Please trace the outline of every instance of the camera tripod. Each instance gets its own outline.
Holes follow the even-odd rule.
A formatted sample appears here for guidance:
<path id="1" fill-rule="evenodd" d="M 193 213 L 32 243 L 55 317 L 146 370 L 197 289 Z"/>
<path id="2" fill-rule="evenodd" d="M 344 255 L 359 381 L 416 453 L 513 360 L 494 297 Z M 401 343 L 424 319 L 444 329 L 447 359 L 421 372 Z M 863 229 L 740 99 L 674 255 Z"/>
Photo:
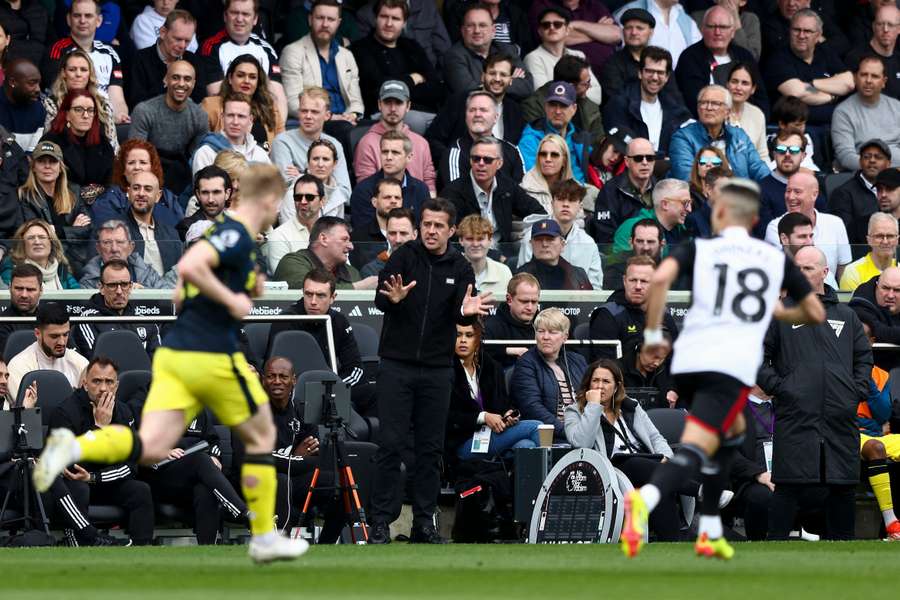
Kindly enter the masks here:
<path id="1" fill-rule="evenodd" d="M 342 433 L 355 436 L 338 412 L 335 404 L 334 381 L 322 381 L 324 388 L 322 410 L 322 424 L 327 428 L 325 453 L 320 457 L 319 465 L 315 468 L 300 516 L 300 523 L 304 522 L 316 490 L 332 490 L 334 499 L 343 501 L 344 511 L 344 523 L 349 529 L 351 542 L 355 544 L 367 544 L 369 536 L 365 513 L 360 500 L 358 487 L 351 467 L 348 462 Z M 317 486 L 323 464 L 328 465 L 334 474 L 335 484 L 328 486 Z M 359 535 L 355 528 L 359 526 Z"/>
<path id="2" fill-rule="evenodd" d="M 40 529 L 49 536 L 49 522 L 41 496 L 33 487 L 32 478 L 34 466 L 34 458 L 41 448 L 32 448 L 28 442 L 29 426 L 23 422 L 22 415 L 26 409 L 20 405 L 13 405 L 10 411 L 13 417 L 11 436 L 5 439 L 13 439 L 11 458 L 12 469 L 4 475 L 8 478 L 9 485 L 0 509 L 0 527 L 5 528 L 20 521 L 26 530 L 40 519 Z M 22 516 L 4 520 L 4 516 L 14 493 L 19 488 L 22 493 Z M 38 515 L 32 515 L 32 501 L 37 509 Z M 39 410 L 28 411 L 37 416 L 39 424 Z M 41 425 L 37 425 L 39 432 Z"/>

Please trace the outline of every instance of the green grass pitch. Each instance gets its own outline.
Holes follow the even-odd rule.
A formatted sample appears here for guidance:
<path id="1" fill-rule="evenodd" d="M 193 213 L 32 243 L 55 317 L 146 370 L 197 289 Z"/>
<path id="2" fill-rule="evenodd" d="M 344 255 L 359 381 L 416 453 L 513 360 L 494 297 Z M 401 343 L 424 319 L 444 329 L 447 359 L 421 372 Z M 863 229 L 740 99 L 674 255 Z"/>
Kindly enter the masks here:
<path id="1" fill-rule="evenodd" d="M 299 561 L 258 567 L 250 563 L 244 546 L 212 547 L 2 549 L 0 553 L 0 598 L 12 600 L 57 599 L 123 600 L 153 598 L 171 600 L 300 598 L 327 599 L 426 599 L 495 598 L 557 600 L 580 598 L 643 599 L 664 600 L 682 598 L 717 600 L 743 598 L 756 600 L 858 598 L 895 594 L 899 546 L 882 542 L 738 544 L 735 559 L 727 563 L 694 557 L 690 544 L 652 544 L 635 560 L 626 560 L 615 545 L 489 545 L 412 546 L 396 543 L 387 547 L 317 546 Z"/>

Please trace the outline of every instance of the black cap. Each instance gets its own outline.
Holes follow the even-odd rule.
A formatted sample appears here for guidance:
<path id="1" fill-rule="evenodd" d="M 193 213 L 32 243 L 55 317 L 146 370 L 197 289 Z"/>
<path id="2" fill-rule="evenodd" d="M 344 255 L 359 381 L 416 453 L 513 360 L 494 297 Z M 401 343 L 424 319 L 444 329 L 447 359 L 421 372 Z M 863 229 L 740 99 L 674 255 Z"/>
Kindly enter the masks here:
<path id="1" fill-rule="evenodd" d="M 607 137 L 611 142 L 614 148 L 622 154 L 627 154 L 627 148 L 633 138 L 633 137 L 630 131 L 623 127 L 612 127 L 607 133 Z"/>
<path id="2" fill-rule="evenodd" d="M 620 18 L 620 23 L 623 25 L 632 20 L 636 20 L 641 21 L 649 25 L 651 28 L 655 28 L 656 22 L 652 14 L 646 10 L 638 8 L 633 8 L 625 11 Z"/>
<path id="3" fill-rule="evenodd" d="M 883 140 L 876 138 L 867 141 L 861 144 L 858 149 L 860 155 L 867 149 L 871 147 L 877 147 L 888 159 L 892 159 L 892 154 L 890 148 Z"/>
<path id="4" fill-rule="evenodd" d="M 548 6 L 542 10 L 539 14 L 537 22 L 540 23 L 547 14 L 555 14 L 561 16 L 566 23 L 570 23 L 573 18 L 572 12 L 562 6 Z"/>
<path id="5" fill-rule="evenodd" d="M 883 170 L 878 174 L 875 180 L 875 187 L 882 186 L 889 189 L 894 189 L 900 187 L 900 171 L 896 168 L 892 167 Z"/>

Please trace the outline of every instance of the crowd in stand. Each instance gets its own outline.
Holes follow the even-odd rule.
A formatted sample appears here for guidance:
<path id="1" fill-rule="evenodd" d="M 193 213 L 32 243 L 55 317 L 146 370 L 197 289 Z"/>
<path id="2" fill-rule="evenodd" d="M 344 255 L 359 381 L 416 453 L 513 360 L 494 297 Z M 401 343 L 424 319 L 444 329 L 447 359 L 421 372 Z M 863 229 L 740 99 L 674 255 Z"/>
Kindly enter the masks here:
<path id="1" fill-rule="evenodd" d="M 0 2 L 0 281 L 11 293 L 5 316 L 37 316 L 37 342 L 8 360 L 6 400 L 35 404 L 41 390 L 18 388 L 26 373 L 36 369 L 59 369 L 75 391 L 57 421 L 73 428 L 138 422 L 141 398 L 107 400 L 118 379 L 116 362 L 95 355 L 96 340 L 108 329 L 131 328 L 150 357 L 162 338 L 158 326 L 87 324 L 73 325 L 40 296 L 47 291 L 93 289 L 85 315 L 133 315 L 132 289 L 176 287 L 178 258 L 219 216 L 240 203 L 240 177 L 250 163 L 274 163 L 288 184 L 276 224 L 257 238 L 257 270 L 298 293 L 294 314 L 332 315 L 340 377 L 351 387 L 354 409 L 367 419 L 379 413 L 349 321 L 332 307 L 337 289 L 375 290 L 391 255 L 405 245 L 423 246 L 422 208 L 437 197 L 450 204 L 451 244 L 473 270 L 475 287 L 501 301 L 490 319 L 457 325 L 453 386 L 444 453 L 449 463 L 473 459 L 473 437 L 485 426 L 493 435 L 487 456 L 538 444 L 537 425 L 553 424 L 556 441 L 618 454 L 671 454 L 643 408 L 684 408 L 668 374 L 668 355 L 641 349 L 646 294 L 655 268 L 673 246 L 708 236 L 719 184 L 733 176 L 754 180 L 760 188 L 760 217 L 752 233 L 794 256 L 823 297 L 853 291 L 853 301 L 838 317 L 859 344 L 900 341 L 900 274 L 896 261 L 900 207 L 900 9 L 896 0 L 532 0 L 383 0 L 363 1 L 194 0 L 190 1 L 4 0 Z M 733 477 L 733 515 L 744 520 L 748 538 L 786 537 L 794 517 L 769 522 L 769 505 L 783 515 L 800 505 L 802 521 L 825 505 L 824 536 L 848 538 L 847 499 L 860 449 L 847 436 L 835 459 L 848 469 L 811 468 L 777 479 L 789 446 L 775 443 L 773 479 L 770 441 L 803 434 L 785 397 L 804 402 L 788 375 L 798 347 L 773 325 L 767 370 L 748 410 L 759 427 Z M 114 472 L 79 468 L 51 493 L 74 543 L 115 543 L 87 522 L 87 503 L 114 500 L 132 513 L 130 536 L 138 544 L 152 539 L 152 497 L 172 498 L 189 489 L 198 515 L 211 506 L 239 521 L 247 507 L 222 472 L 209 414 L 189 428 L 181 451 L 201 438 L 210 446 L 169 478 L 126 465 Z M 854 346 L 833 368 L 835 393 L 869 420 L 857 427 L 856 413 L 821 414 L 824 425 L 889 436 L 891 417 L 881 404 L 896 357 L 875 352 L 875 371 Z M 279 456 L 287 461 L 317 453 L 316 431 L 298 436 L 289 396 L 301 367 L 270 351 L 277 332 L 294 327 L 311 330 L 327 357 L 328 341 L 315 321 L 272 328 L 265 352 L 251 355 L 285 429 Z M 540 290 L 607 290 L 612 293 L 585 321 L 590 338 L 620 341 L 620 360 L 609 346 L 569 351 L 575 324 L 559 311 L 537 311 Z M 867 444 L 861 451 L 890 536 L 895 522 L 883 476 L 900 447 Z M 677 497 L 650 522 L 659 539 L 679 539 Z M 278 483 L 298 498 L 312 473 L 300 468 Z M 213 543 L 218 522 L 197 518 L 197 540 Z M 647 478 L 647 465 L 630 462 L 627 471 L 635 481 Z M 490 339 L 529 340 L 522 347 L 484 345 Z M 1 324 L 0 351 L 19 325 Z M 290 509 L 279 509 L 280 526 L 294 525 Z M 667 316 L 666 335 L 677 338 L 678 325 Z M 681 495 L 697 496 L 696 486 L 686 485 Z"/>

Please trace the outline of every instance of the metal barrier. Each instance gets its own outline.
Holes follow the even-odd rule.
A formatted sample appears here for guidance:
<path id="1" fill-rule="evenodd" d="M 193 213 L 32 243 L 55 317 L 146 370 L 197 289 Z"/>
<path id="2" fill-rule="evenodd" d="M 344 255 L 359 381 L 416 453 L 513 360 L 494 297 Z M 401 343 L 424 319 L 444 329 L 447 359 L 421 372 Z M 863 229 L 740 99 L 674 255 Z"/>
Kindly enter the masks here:
<path id="1" fill-rule="evenodd" d="M 572 346 L 614 346 L 616 350 L 616 358 L 621 359 L 623 354 L 621 341 L 617 339 L 590 339 L 586 340 L 566 340 L 563 345 Z M 537 341 L 533 339 L 523 340 L 496 339 L 492 340 L 483 340 L 482 345 L 510 346 L 521 346 L 536 345 Z"/>

